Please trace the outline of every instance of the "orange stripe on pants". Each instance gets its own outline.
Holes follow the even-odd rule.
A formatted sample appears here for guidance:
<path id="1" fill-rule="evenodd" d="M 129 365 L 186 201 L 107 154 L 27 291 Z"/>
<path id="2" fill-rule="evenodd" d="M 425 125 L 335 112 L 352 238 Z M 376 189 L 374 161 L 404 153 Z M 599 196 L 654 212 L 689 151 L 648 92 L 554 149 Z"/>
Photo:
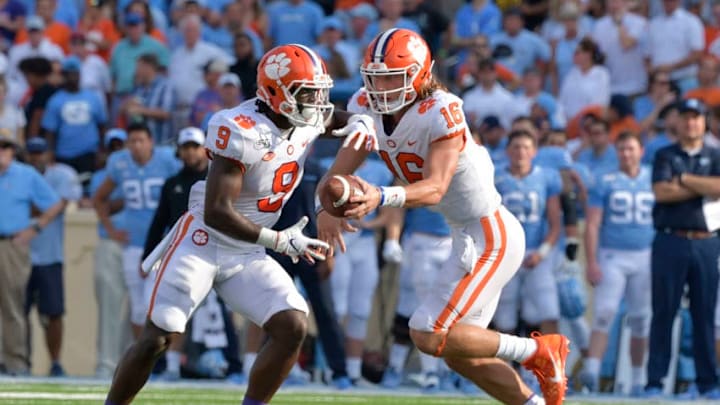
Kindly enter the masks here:
<path id="1" fill-rule="evenodd" d="M 153 288 L 148 311 L 148 320 L 151 316 L 158 288 L 162 277 L 169 261 L 182 240 L 185 236 L 194 218 L 192 214 L 186 214 L 186 217 L 180 218 L 183 222 L 176 232 L 170 245 L 161 262 L 160 269 Z"/>
<path id="2" fill-rule="evenodd" d="M 445 307 L 436 321 L 434 327 L 434 331 L 438 332 L 442 330 L 443 326 L 457 308 L 456 307 L 459 303 L 464 295 L 473 278 L 479 271 L 483 264 L 487 263 L 494 249 L 494 239 L 492 227 L 489 217 L 484 217 L 480 220 L 482 227 L 485 240 L 485 248 L 481 256 L 476 263 L 471 273 L 467 273 L 461 280 L 455 288 L 453 293 L 448 303 Z M 458 319 L 463 314 L 458 314 Z M 453 324 L 458 320 L 455 320 L 451 323 Z"/>

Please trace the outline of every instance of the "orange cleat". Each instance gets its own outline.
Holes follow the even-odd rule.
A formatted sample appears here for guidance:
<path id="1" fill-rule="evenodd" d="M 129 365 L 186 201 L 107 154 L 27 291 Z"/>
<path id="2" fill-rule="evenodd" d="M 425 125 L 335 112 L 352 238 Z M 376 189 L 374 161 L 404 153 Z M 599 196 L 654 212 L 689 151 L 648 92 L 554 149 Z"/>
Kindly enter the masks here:
<path id="1" fill-rule="evenodd" d="M 544 399 L 547 405 L 562 405 L 567 388 L 567 379 L 565 373 L 565 369 L 566 359 L 569 352 L 569 339 L 563 335 L 555 334 L 542 336 L 539 332 L 534 332 L 530 335 L 536 342 L 538 347 L 536 352 L 522 364 L 527 369 L 533 372 L 539 382 Z"/>

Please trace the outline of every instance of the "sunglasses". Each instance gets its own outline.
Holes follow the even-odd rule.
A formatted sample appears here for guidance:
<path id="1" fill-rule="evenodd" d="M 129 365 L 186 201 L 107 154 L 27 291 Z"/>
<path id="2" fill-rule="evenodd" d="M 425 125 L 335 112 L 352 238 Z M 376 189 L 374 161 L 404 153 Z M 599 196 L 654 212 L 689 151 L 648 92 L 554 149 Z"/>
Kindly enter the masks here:
<path id="1" fill-rule="evenodd" d="M 0 149 L 10 149 L 14 148 L 14 145 L 10 143 L 0 143 Z"/>

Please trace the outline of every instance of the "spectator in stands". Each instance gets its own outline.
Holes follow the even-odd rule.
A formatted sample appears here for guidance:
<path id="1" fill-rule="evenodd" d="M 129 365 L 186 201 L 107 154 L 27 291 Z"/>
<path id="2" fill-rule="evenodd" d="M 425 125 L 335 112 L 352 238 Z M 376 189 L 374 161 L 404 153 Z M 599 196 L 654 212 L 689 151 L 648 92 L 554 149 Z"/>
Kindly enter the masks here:
<path id="1" fill-rule="evenodd" d="M 202 22 L 199 16 L 192 14 L 181 19 L 179 26 L 183 36 L 183 43 L 173 51 L 168 69 L 168 77 L 176 93 L 176 101 L 173 111 L 173 123 L 177 129 L 188 125 L 190 117 L 190 108 L 195 97 L 203 88 L 203 67 L 212 60 L 221 60 L 229 65 L 234 62 L 232 57 L 221 49 L 200 39 Z"/>
<path id="2" fill-rule="evenodd" d="M 188 209 L 188 203 L 191 187 L 195 182 L 206 179 L 208 165 L 208 159 L 204 148 L 205 136 L 201 129 L 193 127 L 188 127 L 179 131 L 177 141 L 179 157 L 183 163 L 182 169 L 175 175 L 167 179 L 162 187 L 155 212 L 146 237 L 142 259 L 144 260 L 161 241 L 165 235 Z M 166 379 L 175 380 L 180 377 L 181 353 L 184 341 L 183 337 L 172 339 L 169 350 L 165 353 L 166 363 L 166 369 L 163 375 Z M 236 359 L 240 353 L 235 353 Z"/>
<path id="3" fill-rule="evenodd" d="M 605 117 L 610 125 L 610 138 L 612 143 L 617 139 L 618 135 L 624 132 L 630 132 L 639 136 L 642 132 L 642 129 L 639 124 L 635 119 L 633 114 L 631 101 L 626 95 L 616 94 L 611 97 L 610 102 L 605 114 Z"/>
<path id="4" fill-rule="evenodd" d="M 420 27 L 413 21 L 402 16 L 403 12 L 403 0 L 378 0 L 376 3 L 380 14 L 380 18 L 370 23 L 365 32 L 360 49 L 364 49 L 373 39 L 378 33 L 383 32 L 391 28 L 402 28 L 411 30 L 420 33 Z"/>
<path id="5" fill-rule="evenodd" d="M 584 165 L 597 177 L 605 173 L 617 171 L 618 167 L 617 155 L 614 146 L 611 142 L 609 130 L 610 130 L 609 123 L 605 119 L 596 117 L 595 119 L 590 121 L 588 125 L 588 129 L 589 137 L 588 141 L 589 145 L 581 150 L 577 156 L 576 161 Z"/>
<path id="6" fill-rule="evenodd" d="M 367 3 L 359 3 L 348 11 L 349 22 L 349 26 L 347 29 L 347 40 L 357 48 L 359 53 L 363 49 L 364 41 L 363 43 L 367 31 L 371 23 L 377 20 L 378 16 L 377 10 L 371 5 Z"/>
<path id="7" fill-rule="evenodd" d="M 610 74 L 611 93 L 629 96 L 636 96 L 641 94 L 646 90 L 648 80 L 645 65 L 645 61 L 647 49 L 647 21 L 644 17 L 627 11 L 627 0 L 606 0 L 608 14 L 597 21 L 592 34 L 593 39 L 605 56 L 605 63 Z"/>
<path id="8" fill-rule="evenodd" d="M 703 140 L 705 129 L 705 108 L 699 100 L 691 99 L 682 102 L 679 108 L 681 115 L 677 143 L 660 149 L 655 156 L 652 180 L 656 203 L 653 210 L 653 222 L 656 232 L 652 247 L 651 269 L 652 301 L 652 312 L 647 369 L 648 379 L 645 393 L 649 397 L 660 396 L 671 357 L 672 327 L 687 283 L 693 332 L 693 354 L 695 365 L 697 387 L 701 397 L 711 400 L 720 400 L 714 342 L 714 319 L 718 289 L 718 258 L 720 254 L 720 239 L 717 234 L 720 224 L 717 208 L 720 191 L 720 150 L 708 147 Z"/>
<path id="9" fill-rule="evenodd" d="M 9 98 L 11 102 L 20 104 L 24 101 L 21 99 L 27 95 L 28 83 L 24 78 L 20 69 L 20 63 L 25 59 L 32 57 L 43 57 L 51 61 L 61 61 L 64 57 L 63 49 L 51 42 L 43 36 L 45 24 L 39 16 L 31 16 L 26 21 L 26 25 L 28 33 L 28 41 L 21 44 L 12 45 L 8 53 L 8 71 L 6 76 L 9 84 Z"/>
<path id="10" fill-rule="evenodd" d="M 583 36 L 579 28 L 580 9 L 572 0 L 563 4 L 559 9 L 557 13 L 558 20 L 564 29 L 564 35 L 552 41 L 552 57 L 549 72 L 550 84 L 553 94 L 558 94 L 561 85 L 574 65 L 574 55 L 578 45 Z"/>
<path id="11" fill-rule="evenodd" d="M 633 103 L 633 109 L 636 120 L 640 123 L 643 132 L 649 130 L 654 124 L 662 110 L 670 104 L 675 102 L 678 98 L 680 94 L 679 89 L 671 82 L 669 73 L 657 71 L 650 74 L 649 81 L 649 88 L 647 94 L 641 96 L 635 99 Z"/>
<path id="12" fill-rule="evenodd" d="M 191 124 L 196 127 L 201 127 L 206 115 L 212 111 L 216 111 L 220 109 L 219 78 L 224 74 L 228 72 L 228 66 L 223 60 L 214 60 L 207 63 L 203 68 L 206 87 L 197 94 L 191 106 L 190 119 Z"/>
<path id="13" fill-rule="evenodd" d="M 479 35 L 474 37 L 465 61 L 458 65 L 455 82 L 461 90 L 466 91 L 476 84 L 477 68 L 479 61 L 485 59 L 492 58 L 492 50 L 489 44 L 489 39 L 483 35 Z M 520 77 L 506 67 L 496 61 L 495 64 L 497 79 L 505 88 L 512 91 L 520 85 Z"/>
<path id="14" fill-rule="evenodd" d="M 0 50 L 4 52 L 9 48 L 14 41 L 17 34 L 22 28 L 24 26 L 25 18 L 27 14 L 27 10 L 23 2 L 16 0 L 2 0 L 0 3 L 0 13 L 3 17 L 0 18 Z"/>
<path id="15" fill-rule="evenodd" d="M 490 59 L 485 59 L 478 62 L 477 84 L 470 90 L 465 93 L 463 97 L 463 106 L 468 117 L 468 122 L 472 128 L 479 126 L 483 119 L 489 115 L 494 115 L 498 117 L 503 127 L 509 128 L 512 120 L 519 114 L 515 97 L 498 83 L 494 60 Z"/>
<path id="16" fill-rule="evenodd" d="M 50 147 L 50 152 L 56 161 L 67 164 L 73 168 L 80 174 L 87 175 L 88 182 L 91 173 L 95 170 L 95 155 L 100 147 L 101 139 L 107 120 L 107 114 L 103 102 L 96 93 L 90 90 L 84 90 L 80 88 L 81 61 L 75 57 L 69 57 L 62 63 L 62 73 L 65 81 L 64 86 L 49 99 L 41 121 L 41 126 Z"/>
<path id="17" fill-rule="evenodd" d="M 643 160 L 643 164 L 652 165 L 656 152 L 660 149 L 677 141 L 677 133 L 680 117 L 678 108 L 681 103 L 677 102 L 668 105 L 661 111 L 653 127 L 648 133 L 645 142 Z M 712 124 L 712 119 L 709 120 Z"/>
<path id="18" fill-rule="evenodd" d="M 693 98 L 698 99 L 711 109 L 720 105 L 720 88 L 718 80 L 720 73 L 720 61 L 714 57 L 705 56 L 700 61 L 698 65 L 698 70 L 697 77 L 698 87 L 695 88 L 685 93 L 685 98 Z"/>
<path id="19" fill-rule="evenodd" d="M 491 0 L 474 0 L 462 6 L 455 14 L 453 23 L 452 46 L 457 48 L 464 49 L 471 47 L 476 36 L 483 35 L 490 38 L 501 31 L 502 15 L 497 6 Z M 461 58 L 465 55 L 461 52 Z"/>
<path id="20" fill-rule="evenodd" d="M 205 14 L 204 21 L 205 23 L 202 28 L 202 32 L 201 36 L 203 40 L 222 49 L 229 54 L 233 54 L 233 34 L 228 30 L 227 23 L 227 18 L 219 11 L 215 11 L 208 9 Z"/>
<path id="21" fill-rule="evenodd" d="M 591 105 L 606 107 L 610 100 L 610 77 L 607 69 L 603 65 L 604 57 L 595 42 L 589 38 L 583 38 L 576 49 L 573 60 L 575 65 L 566 76 L 561 86 L 558 98 L 568 120 L 574 118 L 581 110 Z"/>
<path id="22" fill-rule="evenodd" d="M 682 0 L 663 0 L 663 12 L 659 15 L 652 18 L 649 25 L 648 44 L 648 52 L 650 59 L 650 68 L 652 72 L 661 72 L 668 73 L 673 81 L 677 82 L 683 92 L 696 86 L 695 78 L 697 73 L 697 64 L 701 58 L 704 47 L 704 36 L 702 23 L 699 18 L 682 8 L 680 4 Z"/>
<path id="23" fill-rule="evenodd" d="M 55 16 L 57 4 L 57 0 L 36 0 L 35 7 L 35 16 L 39 17 L 45 26 L 42 28 L 44 37 L 61 48 L 65 54 L 69 52 L 69 45 L 72 28 L 65 22 L 57 20 Z M 19 31 L 15 42 L 19 44 L 28 41 L 30 26 L 26 24 L 26 30 Z"/>
<path id="24" fill-rule="evenodd" d="M 720 107 L 715 107 L 710 110 L 708 118 L 708 130 L 705 136 L 705 141 L 707 145 L 711 147 L 720 148 Z M 719 339 L 720 337 L 720 332 L 716 332 Z"/>
<path id="25" fill-rule="evenodd" d="M 482 144 L 489 152 L 492 160 L 496 167 L 500 167 L 506 165 L 507 159 L 506 147 L 507 143 L 506 130 L 501 124 L 497 116 L 493 115 L 487 115 L 482 121 L 476 132 L 480 144 Z"/>
<path id="26" fill-rule="evenodd" d="M 720 1 L 714 0 L 709 2 L 710 14 L 706 19 L 704 29 L 705 49 L 705 53 L 711 54 L 713 53 L 711 49 L 715 41 L 720 35 Z M 719 41 L 717 45 L 720 45 Z"/>
<path id="27" fill-rule="evenodd" d="M 165 145 L 174 143 L 173 126 L 171 118 L 176 99 L 174 91 L 168 79 L 159 74 L 160 67 L 158 58 L 152 54 L 143 54 L 138 59 L 135 72 L 135 87 L 132 92 L 132 96 L 127 100 L 122 109 L 128 122 L 132 123 L 145 122 L 151 132 L 154 142 L 158 145 Z"/>
<path id="28" fill-rule="evenodd" d="M 361 86 L 362 80 L 359 73 L 359 68 L 362 55 L 360 55 L 357 48 L 342 39 L 343 33 L 343 28 L 342 21 L 337 17 L 327 17 L 322 22 L 319 28 L 318 44 L 313 48 L 324 61 L 330 75 L 333 79 L 334 85 L 331 91 L 331 97 L 335 103 L 345 105 L 357 88 Z"/>
<path id="29" fill-rule="evenodd" d="M 549 44 L 536 34 L 524 28 L 524 19 L 521 10 L 516 8 L 511 8 L 504 13 L 503 18 L 503 31 L 500 32 L 490 37 L 491 44 L 493 48 L 493 53 L 497 60 L 509 68 L 517 75 L 522 75 L 529 67 L 538 67 L 542 73 L 546 71 L 546 64 L 550 61 L 551 51 Z"/>
<path id="30" fill-rule="evenodd" d="M 182 21 L 189 16 L 196 16 L 202 20 L 204 12 L 204 1 L 192 0 L 176 0 L 172 2 L 171 11 L 172 24 L 168 29 L 168 45 L 172 51 L 183 45 L 183 34 L 180 26 Z"/>
<path id="31" fill-rule="evenodd" d="M 234 48 L 235 54 L 235 63 L 230 67 L 230 71 L 238 76 L 242 85 L 242 89 L 243 99 L 249 99 L 255 97 L 257 89 L 257 74 L 258 58 L 254 52 L 250 36 L 245 33 L 240 33 L 235 36 Z"/>
<path id="32" fill-rule="evenodd" d="M 155 14 L 151 12 L 151 10 L 149 2 L 144 0 L 132 0 L 125 8 L 125 15 L 131 14 L 135 14 L 143 18 L 145 23 L 144 25 L 145 33 L 162 44 L 167 44 L 167 39 L 162 31 L 156 27 L 155 20 Z"/>
<path id="33" fill-rule="evenodd" d="M 531 67 L 524 72 L 521 89 L 516 94 L 517 108 L 522 115 L 531 115 L 533 106 L 540 100 L 543 104 L 552 103 L 554 107 L 556 105 L 555 98 L 551 95 L 543 90 L 543 75 L 537 68 Z M 553 115 L 548 120 L 562 126 L 565 121 L 564 115 L 560 108 L 552 108 L 553 112 L 545 111 Z"/>
<path id="34" fill-rule="evenodd" d="M 111 51 L 115 45 L 121 38 L 116 26 L 112 19 L 104 15 L 102 8 L 104 0 L 87 0 L 85 10 L 77 26 L 77 32 L 84 34 L 88 42 L 94 46 L 93 52 L 96 52 L 106 63 L 110 62 Z"/>
<path id="35" fill-rule="evenodd" d="M 27 285 L 31 271 L 29 244 L 62 210 L 62 203 L 45 179 L 33 167 L 16 161 L 15 156 L 18 144 L 15 139 L 0 131 L 0 186 L 8 198 L 0 198 L 0 210 L 3 214 L 3 219 L 0 223 L 0 319 L 2 323 L 2 357 L 9 375 L 28 375 L 28 332 L 24 309 Z M 34 218 L 30 217 L 33 205 L 40 211 L 40 215 Z"/>
<path id="36" fill-rule="evenodd" d="M 81 62 L 80 78 L 81 80 L 80 85 L 81 89 L 86 90 L 94 91 L 103 103 L 104 108 L 107 110 L 108 106 L 108 102 L 112 88 L 112 82 L 109 67 L 103 58 L 93 52 L 96 46 L 93 42 L 89 41 L 85 34 L 79 33 L 74 33 L 71 39 L 70 51 L 70 55 L 78 58 Z"/>
<path id="37" fill-rule="evenodd" d="M 243 5 L 239 2 L 233 2 L 226 5 L 224 13 L 225 23 L 233 38 L 233 47 L 231 54 L 236 51 L 237 37 L 243 34 L 247 36 L 251 43 L 253 52 L 256 57 L 264 53 L 263 37 L 255 30 L 255 25 L 248 21 L 246 19 L 247 14 L 243 14 Z"/>
<path id="38" fill-rule="evenodd" d="M 156 56 L 160 66 L 167 67 L 169 60 L 169 53 L 165 46 L 145 33 L 145 19 L 137 14 L 132 13 L 125 15 L 124 19 L 125 27 L 125 37 L 117 43 L 112 52 L 110 67 L 114 85 L 114 96 L 112 113 L 113 121 L 123 100 L 133 90 L 135 69 L 137 60 L 142 54 L 152 54 Z"/>
<path id="39" fill-rule="evenodd" d="M 595 21 L 593 17 L 585 13 L 587 3 L 574 0 L 568 1 L 550 1 L 549 17 L 543 23 L 538 33 L 549 43 L 552 44 L 567 36 L 567 27 L 560 15 L 569 11 L 579 10 L 576 24 L 577 35 L 579 39 L 584 37 L 591 33 Z"/>
<path id="40" fill-rule="evenodd" d="M 437 54 L 438 49 L 442 46 L 447 44 L 449 38 L 446 37 L 450 23 L 448 17 L 438 8 L 439 4 L 437 3 L 425 0 L 408 0 L 404 2 L 403 17 L 415 22 L 420 29 L 420 32 L 427 41 L 433 55 Z"/>
<path id="41" fill-rule="evenodd" d="M 109 237 L 107 230 L 102 224 L 98 222 L 98 235 L 99 239 L 95 250 L 94 263 L 94 281 L 98 320 L 97 327 L 97 338 L 95 376 L 102 378 L 111 378 L 123 351 L 130 338 L 129 329 L 127 325 L 128 321 L 124 308 L 124 304 L 127 292 L 123 276 L 122 257 L 123 245 L 117 241 Z M 90 193 L 92 197 L 108 175 L 105 166 L 107 155 L 124 149 L 128 134 L 123 130 L 116 127 L 107 131 L 104 137 L 104 151 L 98 155 L 98 169 L 93 175 L 90 182 Z M 117 188 L 109 197 L 112 216 L 111 219 L 114 229 L 125 229 L 124 218 L 122 192 L 121 188 Z"/>
<path id="42" fill-rule="evenodd" d="M 48 101 L 57 90 L 57 88 L 49 82 L 49 77 L 52 72 L 52 65 L 48 59 L 41 57 L 32 57 L 24 59 L 20 63 L 19 68 L 28 84 L 31 92 L 28 96 L 24 98 L 20 104 L 24 109 L 27 124 L 25 134 L 25 139 L 31 136 L 36 136 L 41 133 L 41 124 Z"/>
<path id="43" fill-rule="evenodd" d="M 268 49 L 273 46 L 281 44 L 298 43 L 310 47 L 315 46 L 316 30 L 324 17 L 324 13 L 320 6 L 313 1 L 299 0 L 290 0 L 272 4 L 267 10 L 268 16 L 268 35 L 265 39 L 265 47 Z"/>
<path id="44" fill-rule="evenodd" d="M 264 2 L 260 0 L 242 0 L 230 3 L 231 4 L 239 4 L 243 23 L 238 25 L 239 26 L 252 32 L 262 40 L 268 38 L 269 17 L 266 11 L 263 7 Z M 256 54 L 260 56 L 263 52 L 262 50 Z M 238 33 L 236 30 L 234 33 Z"/>
<path id="45" fill-rule="evenodd" d="M 235 107 L 243 101 L 244 101 L 241 92 L 243 86 L 237 75 L 233 73 L 224 73 L 218 81 L 219 104 L 218 104 L 216 109 L 208 111 L 202 121 L 200 128 L 206 130 L 210 119 L 214 112 L 223 109 L 227 109 Z"/>
<path id="46" fill-rule="evenodd" d="M 8 102 L 6 98 L 7 92 L 7 85 L 4 79 L 0 79 L 0 131 L 4 132 L 6 136 L 14 138 L 20 147 L 24 146 L 25 142 L 25 134 L 26 118 L 23 112 L 14 104 Z"/>
<path id="47" fill-rule="evenodd" d="M 31 274 L 27 287 L 27 296 L 25 312 L 27 317 L 33 305 L 37 305 L 37 311 L 44 330 L 46 343 L 51 363 L 49 375 L 53 377 L 65 376 L 65 372 L 60 361 L 63 332 L 63 314 L 65 313 L 63 272 L 64 268 L 64 211 L 68 203 L 78 201 L 83 195 L 77 172 L 65 164 L 52 162 L 49 146 L 45 138 L 35 137 L 28 140 L 26 147 L 28 163 L 36 169 L 60 198 L 61 208 L 60 213 L 31 241 L 30 248 L 32 268 Z"/>

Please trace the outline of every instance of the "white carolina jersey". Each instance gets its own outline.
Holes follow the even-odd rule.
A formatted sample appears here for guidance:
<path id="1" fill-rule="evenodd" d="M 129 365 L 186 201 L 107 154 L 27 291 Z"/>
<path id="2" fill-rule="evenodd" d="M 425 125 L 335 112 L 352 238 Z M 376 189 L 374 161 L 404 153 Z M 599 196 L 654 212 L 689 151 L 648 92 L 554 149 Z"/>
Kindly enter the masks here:
<path id="1" fill-rule="evenodd" d="M 459 136 L 463 137 L 463 144 L 456 170 L 449 187 L 439 204 L 430 208 L 441 213 L 451 225 L 462 225 L 494 213 L 501 204 L 501 198 L 494 185 L 494 167 L 486 149 L 474 142 L 464 117 L 461 99 L 445 91 L 436 90 L 432 96 L 411 106 L 391 133 L 386 133 L 381 115 L 374 113 L 370 110 L 364 87 L 354 94 L 348 105 L 349 112 L 366 114 L 372 116 L 377 129 L 380 155 L 396 178 L 407 184 L 421 180 L 423 176 L 423 165 L 429 154 L 430 147 L 432 143 Z"/>
<path id="2" fill-rule="evenodd" d="M 256 99 L 251 99 L 234 108 L 220 111 L 214 114 L 209 121 L 205 144 L 210 156 L 219 155 L 234 161 L 244 172 L 242 190 L 239 196 L 233 203 L 235 210 L 253 222 L 264 227 L 272 227 L 278 219 L 284 205 L 298 184 L 303 172 L 303 166 L 310 145 L 320 134 L 311 127 L 299 127 L 286 131 L 281 131 L 263 114 L 256 111 Z M 189 201 L 189 210 L 196 215 L 202 215 L 204 210 L 205 190 L 206 181 L 201 181 L 192 186 Z M 217 232 L 213 232 L 227 243 L 257 247 L 256 245 L 235 240 Z"/>

